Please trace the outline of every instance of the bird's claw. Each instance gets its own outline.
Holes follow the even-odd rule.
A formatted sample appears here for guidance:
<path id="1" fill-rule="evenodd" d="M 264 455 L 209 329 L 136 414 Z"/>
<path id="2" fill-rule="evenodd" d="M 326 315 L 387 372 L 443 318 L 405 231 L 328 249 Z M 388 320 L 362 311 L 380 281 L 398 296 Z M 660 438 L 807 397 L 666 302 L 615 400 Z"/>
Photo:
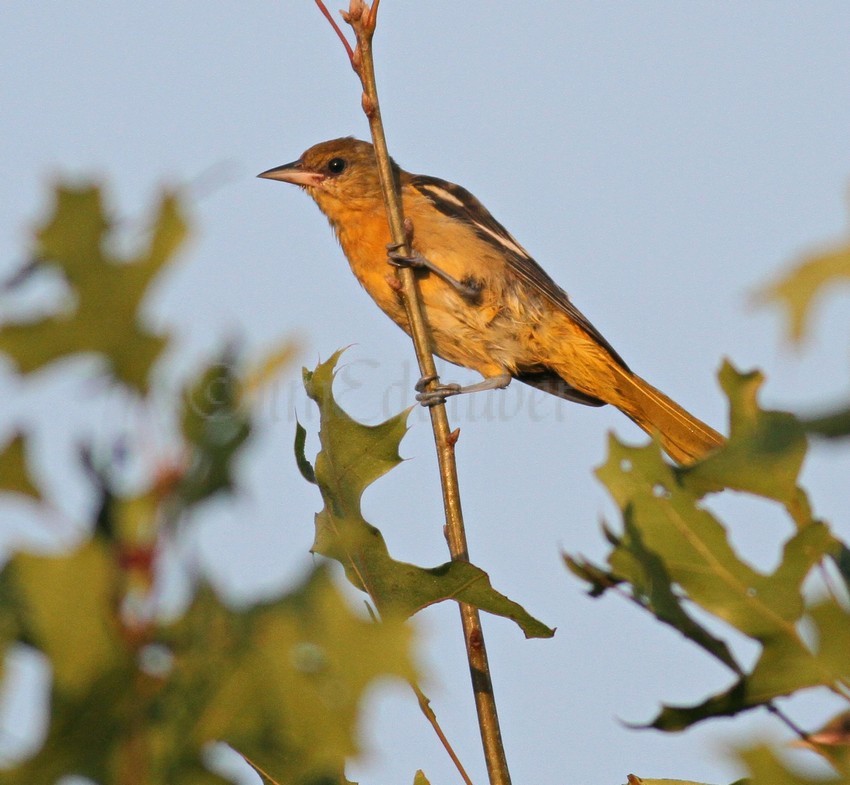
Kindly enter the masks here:
<path id="1" fill-rule="evenodd" d="M 447 384 L 440 384 L 431 389 L 421 391 L 417 393 L 416 400 L 423 406 L 428 408 L 445 403 L 445 401 L 448 397 L 459 394 L 463 391 L 461 385 L 453 383 Z M 430 381 L 437 377 L 431 377 Z"/>
<path id="2" fill-rule="evenodd" d="M 424 392 L 429 384 L 439 378 L 437 374 L 432 374 L 423 376 L 416 382 L 414 386 L 414 390 L 418 393 Z"/>
<path id="3" fill-rule="evenodd" d="M 421 255 L 414 252 L 409 254 L 405 254 L 400 251 L 407 243 L 392 243 L 387 245 L 387 253 L 389 263 L 399 268 L 406 267 L 414 269 L 422 269 L 428 267 L 428 263 Z"/>

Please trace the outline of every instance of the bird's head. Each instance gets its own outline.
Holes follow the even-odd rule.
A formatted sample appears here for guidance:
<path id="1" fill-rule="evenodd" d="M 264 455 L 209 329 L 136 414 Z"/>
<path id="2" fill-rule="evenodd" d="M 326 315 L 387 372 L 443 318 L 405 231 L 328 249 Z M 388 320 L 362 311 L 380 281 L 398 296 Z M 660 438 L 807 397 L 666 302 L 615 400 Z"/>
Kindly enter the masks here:
<path id="1" fill-rule="evenodd" d="M 327 215 L 332 218 L 337 209 L 343 205 L 349 209 L 373 209 L 377 202 L 383 208 L 381 196 L 379 175 L 372 144 L 348 136 L 316 144 L 305 151 L 298 160 L 263 172 L 258 177 L 296 184 L 305 189 Z M 398 173 L 398 167 L 393 163 L 394 172 Z"/>

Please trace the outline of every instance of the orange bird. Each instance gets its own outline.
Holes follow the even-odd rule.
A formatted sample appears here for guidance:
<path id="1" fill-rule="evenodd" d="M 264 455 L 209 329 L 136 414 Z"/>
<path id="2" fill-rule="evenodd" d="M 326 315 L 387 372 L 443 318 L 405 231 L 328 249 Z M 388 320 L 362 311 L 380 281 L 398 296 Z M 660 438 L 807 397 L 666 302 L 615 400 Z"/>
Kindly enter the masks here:
<path id="1" fill-rule="evenodd" d="M 562 290 L 473 194 L 461 187 L 434 177 L 410 174 L 392 163 L 402 198 L 404 216 L 412 221 L 412 254 L 405 258 L 392 248 L 373 145 L 349 137 L 323 142 L 308 149 L 297 161 L 265 171 L 258 176 L 299 185 L 310 195 L 328 219 L 357 279 L 380 307 L 403 330 L 410 331 L 397 278 L 387 262 L 414 267 L 433 352 L 449 362 L 478 371 L 485 380 L 469 386 L 445 385 L 419 393 L 418 399 L 427 406 L 457 393 L 506 387 L 513 378 L 559 397 L 591 406 L 614 405 L 648 433 L 657 434 L 670 457 L 684 465 L 700 459 L 725 442 L 722 436 L 630 370 L 626 363 Z"/>

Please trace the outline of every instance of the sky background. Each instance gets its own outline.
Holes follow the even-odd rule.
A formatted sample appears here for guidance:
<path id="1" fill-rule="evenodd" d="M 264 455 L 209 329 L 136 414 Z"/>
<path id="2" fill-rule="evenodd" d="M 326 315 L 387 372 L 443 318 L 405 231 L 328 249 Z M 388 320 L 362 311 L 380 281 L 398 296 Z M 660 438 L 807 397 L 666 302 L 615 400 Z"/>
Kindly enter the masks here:
<path id="1" fill-rule="evenodd" d="M 564 288 L 634 369 L 705 420 L 726 430 L 726 407 L 714 377 L 722 359 L 767 372 L 763 403 L 805 413 L 847 399 L 848 308 L 841 296 L 829 296 L 813 325 L 813 340 L 797 353 L 786 346 L 777 310 L 752 307 L 752 292 L 805 253 L 847 237 L 850 170 L 850 5 L 839 2 L 466 2 L 383 2 L 376 45 L 379 87 L 390 150 L 403 168 L 447 178 L 472 190 Z M 291 449 L 295 413 L 314 432 L 317 418 L 300 390 L 299 369 L 347 345 L 336 393 L 351 414 L 374 423 L 412 403 L 413 355 L 409 341 L 360 291 L 316 206 L 294 187 L 255 179 L 256 173 L 294 159 L 314 142 L 343 135 L 368 136 L 357 84 L 338 42 L 312 2 L 9 2 L 0 7 L 0 122 L 4 176 L 0 181 L 0 273 L 14 270 L 25 254 L 27 231 L 47 209 L 49 185 L 57 176 L 105 180 L 117 216 L 136 221 L 164 185 L 189 185 L 194 236 L 181 261 L 163 276 L 148 304 L 152 323 L 173 330 L 179 340 L 160 373 L 163 389 L 184 379 L 236 335 L 255 360 L 290 335 L 302 342 L 298 360 L 260 402 L 260 428 L 240 471 L 243 495 L 216 505 L 181 537 L 181 557 L 200 562 L 229 597 L 257 597 L 290 584 L 307 569 L 318 492 L 298 476 Z M 776 721 L 755 714 L 673 735 L 631 730 L 620 723 L 649 721 L 661 703 L 694 703 L 729 684 L 731 676 L 679 637 L 616 597 L 590 601 L 560 562 L 562 549 L 601 560 L 606 552 L 598 523 L 617 514 L 591 470 L 604 460 L 608 430 L 637 441 L 642 434 L 616 410 L 571 406 L 517 386 L 450 403 L 451 422 L 462 430 L 457 457 L 472 560 L 490 573 L 494 586 L 559 631 L 552 641 L 527 641 L 509 621 L 486 618 L 485 629 L 509 762 L 515 782 L 623 783 L 627 773 L 725 783 L 740 775 L 727 748 L 757 733 L 784 734 Z M 2 541 L 45 541 L 47 528 L 71 539 L 93 503 L 83 476 L 67 470 L 79 435 L 92 429 L 103 443 L 127 431 L 154 462 L 169 438 L 155 411 L 140 413 L 88 380 L 87 373 L 42 375 L 23 385 L 2 366 L 0 432 L 22 422 L 37 430 L 32 462 L 57 505 L 56 521 L 44 528 L 20 505 L 3 510 Z M 408 461 L 366 492 L 365 516 L 382 530 L 394 557 L 430 566 L 446 560 L 434 451 L 425 413 L 415 410 L 401 451 Z M 369 703 L 362 758 L 348 773 L 362 784 L 410 782 L 418 767 L 436 784 L 459 781 L 405 686 L 387 685 Z M 426 692 L 475 782 L 485 782 L 456 607 L 445 603 L 417 616 Z M 755 565 L 769 570 L 791 528 L 772 505 L 731 497 L 712 504 L 732 521 L 733 539 Z M 804 467 L 816 511 L 847 537 L 847 449 L 817 446 Z M 831 715 L 829 698 L 815 694 L 789 703 L 791 715 L 812 728 Z M 4 737 L 25 736 L 30 721 L 18 708 L 3 721 Z M 445 380 L 474 381 L 472 373 L 446 367 Z"/>

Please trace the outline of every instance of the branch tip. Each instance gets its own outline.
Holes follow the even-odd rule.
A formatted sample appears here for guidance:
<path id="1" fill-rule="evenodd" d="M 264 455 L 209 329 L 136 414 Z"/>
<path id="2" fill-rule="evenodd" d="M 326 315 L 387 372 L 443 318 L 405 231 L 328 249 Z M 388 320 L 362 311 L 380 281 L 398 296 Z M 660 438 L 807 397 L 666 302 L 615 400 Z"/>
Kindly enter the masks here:
<path id="1" fill-rule="evenodd" d="M 366 24 L 367 29 L 371 32 L 374 32 L 377 22 L 377 17 L 380 0 L 374 0 L 367 19 Z"/>
<path id="2" fill-rule="evenodd" d="M 337 23 L 327 8 L 322 0 L 314 0 L 316 4 L 337 35 L 344 47 L 352 67 L 356 69 L 354 62 L 355 57 L 355 53 L 351 45 L 345 36 Z M 345 21 L 348 22 L 346 18 L 345 12 L 341 12 Z"/>
<path id="3" fill-rule="evenodd" d="M 350 0 L 349 9 L 346 15 L 347 16 L 346 20 L 349 24 L 360 21 L 362 18 L 365 8 L 363 0 Z"/>

